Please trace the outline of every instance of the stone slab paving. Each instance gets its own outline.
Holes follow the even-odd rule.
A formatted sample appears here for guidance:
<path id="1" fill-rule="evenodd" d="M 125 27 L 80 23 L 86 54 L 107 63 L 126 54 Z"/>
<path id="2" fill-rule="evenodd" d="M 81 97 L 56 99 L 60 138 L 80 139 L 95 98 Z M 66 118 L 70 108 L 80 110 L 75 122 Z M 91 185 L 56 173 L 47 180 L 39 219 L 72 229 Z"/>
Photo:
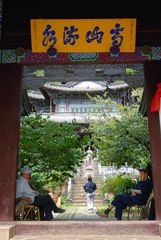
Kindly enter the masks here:
<path id="1" fill-rule="evenodd" d="M 108 218 L 98 216 L 96 213 L 100 208 L 99 206 L 95 206 L 93 212 L 88 212 L 87 206 L 83 206 L 69 205 L 71 206 L 66 206 L 65 209 L 66 210 L 65 213 L 61 214 L 58 213 L 54 214 L 54 218 L 57 220 L 86 220 L 93 221 L 91 220 L 98 221 L 116 221 L 116 219 L 114 216 L 114 210 L 112 210 Z M 133 214 L 133 218 L 132 216 L 130 220 L 138 220 L 139 218 L 139 216 Z M 127 212 L 123 212 L 123 220 L 127 220 Z M 106 206 L 104 206 L 103 209 L 106 209 Z"/>
<path id="2" fill-rule="evenodd" d="M 65 213 L 61 214 L 54 214 L 55 219 L 58 220 L 92 220 L 97 221 L 95 220 L 102 221 L 107 221 L 114 220 L 114 217 L 110 216 L 108 217 L 110 218 L 104 218 L 100 217 L 96 214 L 97 208 L 95 207 L 93 211 L 94 212 L 89 212 L 86 206 L 68 206 L 64 209 L 66 210 Z"/>

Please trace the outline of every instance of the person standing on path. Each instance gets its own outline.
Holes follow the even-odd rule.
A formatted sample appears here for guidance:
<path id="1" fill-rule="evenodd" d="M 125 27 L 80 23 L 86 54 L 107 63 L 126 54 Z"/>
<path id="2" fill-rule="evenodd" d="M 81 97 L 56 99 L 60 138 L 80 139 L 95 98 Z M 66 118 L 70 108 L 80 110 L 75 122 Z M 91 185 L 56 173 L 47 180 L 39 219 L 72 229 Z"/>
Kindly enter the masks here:
<path id="1" fill-rule="evenodd" d="M 88 177 L 88 182 L 84 184 L 84 186 L 83 187 L 86 193 L 87 204 L 88 210 L 89 212 L 93 212 L 94 205 L 94 201 L 95 191 L 97 188 L 96 183 L 92 181 L 92 178 L 90 174 Z"/>

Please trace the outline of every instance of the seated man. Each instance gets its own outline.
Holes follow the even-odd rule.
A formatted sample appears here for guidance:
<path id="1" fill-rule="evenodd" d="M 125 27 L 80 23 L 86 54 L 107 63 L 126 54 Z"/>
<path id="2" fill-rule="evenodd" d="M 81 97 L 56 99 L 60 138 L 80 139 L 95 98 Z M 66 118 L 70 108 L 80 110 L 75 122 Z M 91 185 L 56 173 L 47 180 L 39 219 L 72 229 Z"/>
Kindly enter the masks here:
<path id="1" fill-rule="evenodd" d="M 44 195 L 40 195 L 40 193 L 39 192 L 32 189 L 29 184 L 29 180 L 31 175 L 32 170 L 28 167 L 26 166 L 21 169 L 22 176 L 19 176 L 16 182 L 16 200 L 24 200 L 30 204 L 32 204 L 39 207 L 40 209 L 40 219 L 43 220 L 49 220 L 49 221 L 53 219 L 52 211 L 54 211 L 56 213 L 61 213 L 65 212 L 65 210 L 57 207 L 53 200 L 52 199 L 49 194 Z"/>
<path id="2" fill-rule="evenodd" d="M 131 194 L 129 195 L 116 195 L 110 206 L 105 210 L 103 214 L 97 212 L 98 215 L 104 217 L 108 217 L 109 212 L 115 207 L 115 216 L 117 219 L 118 220 L 122 220 L 122 211 L 128 206 L 141 205 L 139 206 L 146 204 L 152 190 L 152 182 L 148 176 L 148 173 L 146 169 L 139 169 L 140 177 L 140 181 L 136 184 L 135 188 L 131 190 Z"/>

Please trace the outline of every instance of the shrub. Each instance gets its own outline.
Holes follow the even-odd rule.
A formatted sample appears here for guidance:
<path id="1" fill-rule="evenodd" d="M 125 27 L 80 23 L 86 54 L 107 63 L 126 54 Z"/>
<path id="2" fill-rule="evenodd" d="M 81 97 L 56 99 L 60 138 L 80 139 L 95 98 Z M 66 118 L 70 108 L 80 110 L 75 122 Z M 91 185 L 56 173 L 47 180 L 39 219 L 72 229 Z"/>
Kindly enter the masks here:
<path id="1" fill-rule="evenodd" d="M 133 183 L 132 179 L 125 175 L 121 176 L 122 175 L 117 175 L 112 177 L 111 177 L 105 180 L 102 186 L 101 190 L 103 194 L 107 193 L 111 193 L 115 195 L 118 194 L 127 194 L 131 193 L 131 189 L 132 189 L 134 185 L 134 181 Z"/>

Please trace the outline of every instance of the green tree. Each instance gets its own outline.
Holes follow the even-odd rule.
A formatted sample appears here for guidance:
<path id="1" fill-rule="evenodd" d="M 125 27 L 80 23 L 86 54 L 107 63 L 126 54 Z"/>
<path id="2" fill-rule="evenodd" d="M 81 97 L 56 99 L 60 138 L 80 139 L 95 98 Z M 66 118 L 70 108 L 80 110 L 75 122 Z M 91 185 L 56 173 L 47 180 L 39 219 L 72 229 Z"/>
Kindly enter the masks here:
<path id="1" fill-rule="evenodd" d="M 76 124 L 58 123 L 44 119 L 39 115 L 35 115 L 37 116 L 21 117 L 20 134 L 20 141 L 18 163 L 18 169 L 25 165 L 29 165 L 33 170 L 32 178 L 34 182 L 39 188 L 43 189 L 43 186 L 56 182 L 60 184 L 64 182 L 68 177 L 73 175 L 78 167 L 81 163 L 83 158 L 82 143 L 78 134 L 76 130 L 77 126 Z"/>
<path id="2" fill-rule="evenodd" d="M 98 116 L 98 120 L 90 124 L 90 129 L 92 132 L 92 140 L 99 149 L 99 154 L 100 160 L 103 165 L 108 165 L 112 163 L 119 167 L 125 164 L 125 162 L 134 167 L 142 166 L 147 164 L 150 160 L 150 154 L 149 139 L 147 123 L 147 118 L 138 113 L 138 106 L 127 106 L 125 107 L 114 102 L 108 99 L 97 99 L 99 105 L 101 102 L 101 106 L 104 106 L 104 111 Z M 115 114 L 111 114 L 111 105 L 113 110 L 115 108 Z"/>

